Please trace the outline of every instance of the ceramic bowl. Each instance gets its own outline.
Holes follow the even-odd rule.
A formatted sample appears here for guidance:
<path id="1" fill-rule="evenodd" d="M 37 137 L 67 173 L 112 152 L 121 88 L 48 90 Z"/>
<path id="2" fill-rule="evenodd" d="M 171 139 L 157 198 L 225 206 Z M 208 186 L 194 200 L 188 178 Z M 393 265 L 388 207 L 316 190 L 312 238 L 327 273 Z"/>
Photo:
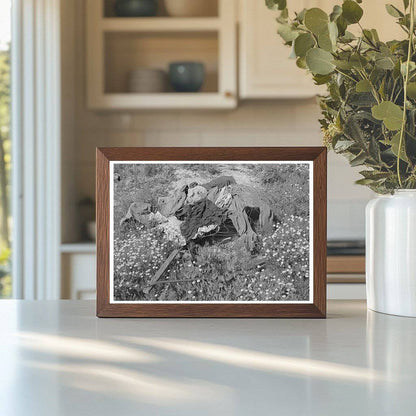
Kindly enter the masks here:
<path id="1" fill-rule="evenodd" d="M 144 68 L 140 68 L 130 72 L 128 79 L 128 91 L 135 93 L 159 93 L 167 91 L 167 79 L 166 72 L 162 70 L 158 69 Z"/>
<path id="2" fill-rule="evenodd" d="M 123 17 L 148 17 L 157 15 L 158 4 L 158 0 L 117 0 L 115 4 L 115 12 L 116 16 Z"/>
<path id="3" fill-rule="evenodd" d="M 174 62 L 169 65 L 169 80 L 172 87 L 176 92 L 196 92 L 200 90 L 204 82 L 205 78 L 205 68 L 203 63 L 197 62 L 187 62 Z"/>

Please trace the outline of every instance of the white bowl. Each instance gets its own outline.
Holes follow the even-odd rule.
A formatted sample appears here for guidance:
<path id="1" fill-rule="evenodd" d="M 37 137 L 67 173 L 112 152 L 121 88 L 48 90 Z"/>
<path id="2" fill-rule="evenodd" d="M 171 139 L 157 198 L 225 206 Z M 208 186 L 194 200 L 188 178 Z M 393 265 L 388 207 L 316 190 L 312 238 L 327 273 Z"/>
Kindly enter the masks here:
<path id="1" fill-rule="evenodd" d="M 135 93 L 158 93 L 165 92 L 167 88 L 167 75 L 165 71 L 157 69 L 141 68 L 129 72 L 128 80 L 128 91 Z"/>
<path id="2" fill-rule="evenodd" d="M 196 17 L 217 16 L 217 0 L 165 0 L 165 7 L 167 12 L 169 16 L 178 17 Z"/>

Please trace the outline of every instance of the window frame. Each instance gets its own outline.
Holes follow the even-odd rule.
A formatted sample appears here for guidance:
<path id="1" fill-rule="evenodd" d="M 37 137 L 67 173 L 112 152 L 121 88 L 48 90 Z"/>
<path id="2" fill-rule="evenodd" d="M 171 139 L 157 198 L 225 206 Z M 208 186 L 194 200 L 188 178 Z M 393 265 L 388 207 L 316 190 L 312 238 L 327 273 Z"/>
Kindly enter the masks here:
<path id="1" fill-rule="evenodd" d="M 12 105 L 11 112 L 12 166 L 12 214 L 13 218 L 12 241 L 12 267 L 13 297 L 23 299 L 60 299 L 60 160 L 61 133 L 60 36 L 60 0 L 13 0 L 12 6 L 11 74 L 12 78 L 11 95 Z"/>

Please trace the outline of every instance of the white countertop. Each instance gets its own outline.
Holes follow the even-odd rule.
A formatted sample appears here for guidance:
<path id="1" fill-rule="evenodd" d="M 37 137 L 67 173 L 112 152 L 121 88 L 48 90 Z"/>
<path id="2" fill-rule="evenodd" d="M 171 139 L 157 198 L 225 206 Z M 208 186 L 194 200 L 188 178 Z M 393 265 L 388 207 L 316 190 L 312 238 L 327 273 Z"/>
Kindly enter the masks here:
<path id="1" fill-rule="evenodd" d="M 31 302 L 27 301 L 0 301 L 0 415 L 4 416 L 131 415 L 198 415 L 232 416 L 237 415 L 320 415 L 353 416 L 416 415 L 416 319 L 395 317 L 366 311 L 365 303 L 360 301 L 330 301 L 328 320 L 202 319 L 95 319 L 95 303 L 86 301 Z"/>

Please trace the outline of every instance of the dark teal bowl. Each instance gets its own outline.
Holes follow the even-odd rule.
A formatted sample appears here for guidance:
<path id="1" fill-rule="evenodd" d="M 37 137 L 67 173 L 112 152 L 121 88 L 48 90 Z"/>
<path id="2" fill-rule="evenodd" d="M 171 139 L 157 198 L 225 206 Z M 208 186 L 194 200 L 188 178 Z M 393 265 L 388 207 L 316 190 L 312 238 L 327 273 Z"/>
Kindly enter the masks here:
<path id="1" fill-rule="evenodd" d="M 205 78 L 205 68 L 203 63 L 197 62 L 174 62 L 169 65 L 169 80 L 172 87 L 176 92 L 198 92 L 201 88 L 204 82 Z"/>
<path id="2" fill-rule="evenodd" d="M 115 14 L 120 17 L 149 17 L 157 15 L 158 4 L 158 0 L 117 0 L 115 4 Z"/>

